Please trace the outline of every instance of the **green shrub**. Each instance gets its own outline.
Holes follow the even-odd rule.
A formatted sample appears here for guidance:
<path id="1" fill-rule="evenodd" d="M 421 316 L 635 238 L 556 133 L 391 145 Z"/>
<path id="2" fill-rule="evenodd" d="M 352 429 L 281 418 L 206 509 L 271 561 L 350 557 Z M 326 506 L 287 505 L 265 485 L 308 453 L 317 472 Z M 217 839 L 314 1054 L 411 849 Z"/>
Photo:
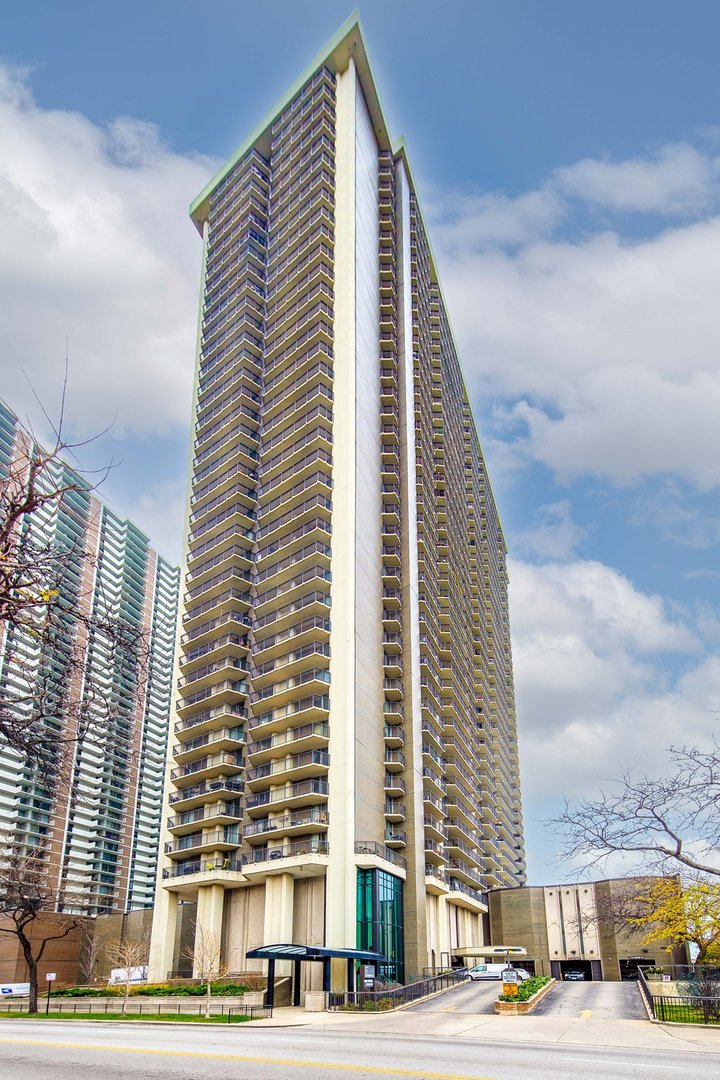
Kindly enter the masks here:
<path id="1" fill-rule="evenodd" d="M 379 1005 L 373 1000 L 367 1000 L 362 1006 L 362 1011 L 379 1011 Z"/>
<path id="2" fill-rule="evenodd" d="M 505 1002 L 511 1002 L 526 1001 L 551 981 L 549 976 L 534 976 L 519 984 L 517 995 L 513 996 L 501 994 L 498 1000 Z"/>
<path id="3" fill-rule="evenodd" d="M 130 996 L 145 997 L 200 997 L 206 994 L 206 984 L 170 985 L 166 983 L 158 984 L 137 984 L 130 987 Z M 125 995 L 125 986 L 116 984 L 107 986 L 93 987 L 79 986 L 67 988 L 53 992 L 53 996 L 76 998 L 101 997 Z M 240 996 L 251 988 L 246 983 L 221 982 L 212 982 L 211 987 L 211 996 Z"/>
<path id="4" fill-rule="evenodd" d="M 384 997 L 377 1000 L 377 1006 L 380 1011 L 385 1011 L 390 1010 L 394 1008 L 394 1003 L 392 999 L 388 997 Z"/>

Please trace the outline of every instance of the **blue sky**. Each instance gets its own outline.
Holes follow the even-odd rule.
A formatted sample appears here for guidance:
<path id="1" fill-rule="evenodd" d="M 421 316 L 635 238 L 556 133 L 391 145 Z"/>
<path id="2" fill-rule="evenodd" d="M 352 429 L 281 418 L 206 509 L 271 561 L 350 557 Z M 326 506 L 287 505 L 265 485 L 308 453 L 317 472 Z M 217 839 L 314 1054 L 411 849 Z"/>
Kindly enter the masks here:
<path id="1" fill-rule="evenodd" d="M 472 3 L 384 0 L 360 5 L 367 42 L 392 132 L 408 140 L 510 548 L 513 631 L 531 882 L 570 878 L 575 868 L 553 863 L 556 841 L 540 824 L 563 794 L 589 793 L 629 764 L 661 771 L 666 746 L 710 737 L 720 703 L 719 448 L 720 112 L 716 53 L 720 8 L 709 2 L 517 0 Z M 29 383 L 51 411 L 58 396 L 67 334 L 71 362 L 68 423 L 82 435 L 114 422 L 113 432 L 81 458 L 118 461 L 103 490 L 117 510 L 134 516 L 169 557 L 179 552 L 187 453 L 200 243 L 187 217 L 187 204 L 351 11 L 329 0 L 255 3 L 216 1 L 210 9 L 176 0 L 116 5 L 70 2 L 4 5 L 0 65 L 0 264 L 3 395 L 14 409 L 38 422 Z"/>

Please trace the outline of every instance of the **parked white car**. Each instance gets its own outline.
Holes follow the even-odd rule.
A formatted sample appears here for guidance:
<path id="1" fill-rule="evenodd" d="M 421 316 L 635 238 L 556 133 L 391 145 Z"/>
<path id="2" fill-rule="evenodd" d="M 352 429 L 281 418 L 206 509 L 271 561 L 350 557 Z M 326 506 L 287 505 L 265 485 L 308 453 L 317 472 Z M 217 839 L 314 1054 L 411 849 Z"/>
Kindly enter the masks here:
<path id="1" fill-rule="evenodd" d="M 469 969 L 469 976 L 471 980 L 501 980 L 502 974 L 509 966 L 505 963 L 491 963 L 489 964 L 479 964 Z M 530 978 L 531 974 L 527 970 L 515 967 L 514 970 L 522 980 Z"/>

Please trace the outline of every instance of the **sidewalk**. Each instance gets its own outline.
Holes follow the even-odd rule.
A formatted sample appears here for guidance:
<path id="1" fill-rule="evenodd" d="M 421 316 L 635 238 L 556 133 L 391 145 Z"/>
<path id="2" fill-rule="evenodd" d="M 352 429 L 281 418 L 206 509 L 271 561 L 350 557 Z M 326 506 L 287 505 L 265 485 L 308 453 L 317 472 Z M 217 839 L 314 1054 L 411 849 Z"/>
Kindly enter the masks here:
<path id="1" fill-rule="evenodd" d="M 482 1041 L 590 1046 L 678 1051 L 685 1053 L 714 1053 L 720 1055 L 720 1028 L 670 1024 L 664 1025 L 642 1020 L 621 1020 L 519 1016 L 509 1016 L 420 1012 L 405 1010 L 386 1014 L 308 1013 L 299 1008 L 283 1007 L 275 1009 L 272 1019 L 255 1021 L 253 1026 L 317 1028 L 325 1032 L 386 1034 L 407 1037 L 429 1037 L 456 1038 Z"/>

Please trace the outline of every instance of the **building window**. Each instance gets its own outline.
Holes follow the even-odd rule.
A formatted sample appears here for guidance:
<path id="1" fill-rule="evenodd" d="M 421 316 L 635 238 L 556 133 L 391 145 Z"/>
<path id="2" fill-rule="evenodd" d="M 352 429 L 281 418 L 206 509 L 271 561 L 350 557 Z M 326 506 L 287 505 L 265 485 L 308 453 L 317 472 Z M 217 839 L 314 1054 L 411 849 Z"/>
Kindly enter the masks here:
<path id="1" fill-rule="evenodd" d="M 403 880 L 382 870 L 357 868 L 357 948 L 380 953 L 388 959 L 379 964 L 378 977 L 384 980 L 403 983 L 404 975 Z"/>

